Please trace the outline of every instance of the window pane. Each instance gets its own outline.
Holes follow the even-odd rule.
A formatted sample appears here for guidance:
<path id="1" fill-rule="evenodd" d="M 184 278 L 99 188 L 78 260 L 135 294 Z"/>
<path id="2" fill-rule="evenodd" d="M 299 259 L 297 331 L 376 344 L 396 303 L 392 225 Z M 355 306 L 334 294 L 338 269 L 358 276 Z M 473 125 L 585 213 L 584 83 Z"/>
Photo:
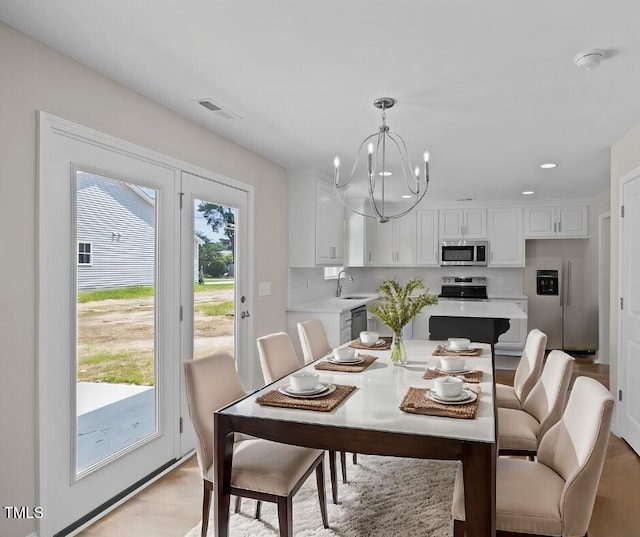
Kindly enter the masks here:
<path id="1" fill-rule="evenodd" d="M 76 394 L 77 428 L 76 473 L 82 474 L 123 452 L 157 431 L 156 398 L 156 301 L 155 292 L 156 270 L 156 192 L 130 183 L 81 171 L 77 173 L 76 206 L 76 232 L 78 244 L 77 293 L 77 387 Z"/>

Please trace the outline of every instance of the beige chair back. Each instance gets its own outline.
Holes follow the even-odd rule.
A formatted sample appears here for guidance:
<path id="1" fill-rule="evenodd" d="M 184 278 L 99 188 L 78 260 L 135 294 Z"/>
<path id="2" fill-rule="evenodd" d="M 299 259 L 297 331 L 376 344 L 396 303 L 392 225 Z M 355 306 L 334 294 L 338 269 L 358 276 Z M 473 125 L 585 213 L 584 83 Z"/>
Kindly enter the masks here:
<path id="1" fill-rule="evenodd" d="M 297 327 L 304 358 L 304 362 L 307 364 L 329 353 L 332 349 L 328 341 L 325 329 L 323 323 L 318 319 L 313 319 L 297 323 Z"/>
<path id="2" fill-rule="evenodd" d="M 207 469 L 213 464 L 213 448 L 214 426 L 213 413 L 220 408 L 247 395 L 240 384 L 233 357 L 226 353 L 218 353 L 211 356 L 192 360 L 184 363 L 186 391 L 189 413 L 198 441 L 196 448 L 197 456 L 203 479 L 206 475 Z"/>
<path id="3" fill-rule="evenodd" d="M 515 374 L 513 387 L 516 395 L 520 402 L 524 402 L 539 378 L 543 367 L 544 357 L 547 341 L 547 335 L 538 329 L 533 329 L 528 333 L 525 344 L 524 350 Z"/>
<path id="4" fill-rule="evenodd" d="M 562 535 L 586 535 L 594 504 L 597 490 L 605 459 L 614 400 L 610 393 L 602 384 L 588 377 L 578 377 L 575 382 L 566 408 L 560 421 L 553 426 L 542 439 L 538 451 L 538 461 L 554 470 L 565 480 L 565 485 L 561 498 L 560 510 L 563 527 Z"/>
<path id="5" fill-rule="evenodd" d="M 257 344 L 262 372 L 266 383 L 270 383 L 283 377 L 299 368 L 300 366 L 293 344 L 289 335 L 285 332 L 280 332 L 261 337 L 257 339 Z"/>
<path id="6" fill-rule="evenodd" d="M 523 410 L 533 416 L 540 424 L 537 435 L 538 441 L 542 438 L 548 429 L 556 423 L 561 417 L 564 409 L 574 361 L 572 357 L 560 350 L 553 350 L 549 355 L 540 376 L 523 405 Z"/>

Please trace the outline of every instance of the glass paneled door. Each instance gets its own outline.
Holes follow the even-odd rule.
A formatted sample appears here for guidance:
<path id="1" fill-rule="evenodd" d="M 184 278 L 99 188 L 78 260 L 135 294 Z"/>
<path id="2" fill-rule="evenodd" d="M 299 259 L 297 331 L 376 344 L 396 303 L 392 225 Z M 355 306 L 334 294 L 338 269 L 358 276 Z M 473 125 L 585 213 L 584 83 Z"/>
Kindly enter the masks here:
<path id="1" fill-rule="evenodd" d="M 183 360 L 197 359 L 219 352 L 226 352 L 235 357 L 238 370 L 245 388 L 249 389 L 252 384 L 252 369 L 247 357 L 249 333 L 252 319 L 247 280 L 248 250 L 248 226 L 247 221 L 248 191 L 182 171 L 182 237 L 181 269 L 182 353 Z M 181 449 L 184 453 L 196 445 L 190 424 L 184 428 L 181 438 Z M 183 388 L 183 422 L 188 422 L 188 412 Z"/>
<path id="2" fill-rule="evenodd" d="M 68 532 L 99 508 L 179 457 L 179 292 L 179 170 L 163 162 L 160 155 L 42 113 L 40 120 L 39 168 L 38 351 L 39 478 L 38 501 L 45 514 L 38 522 L 38 535 L 45 537 Z"/>

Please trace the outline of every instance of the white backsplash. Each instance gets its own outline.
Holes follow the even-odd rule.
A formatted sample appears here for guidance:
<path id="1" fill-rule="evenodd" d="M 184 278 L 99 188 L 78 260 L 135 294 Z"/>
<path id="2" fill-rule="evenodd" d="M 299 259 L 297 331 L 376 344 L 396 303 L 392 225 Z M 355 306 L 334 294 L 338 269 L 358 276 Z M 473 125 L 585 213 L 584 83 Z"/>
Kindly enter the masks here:
<path id="1" fill-rule="evenodd" d="M 368 267 L 366 268 L 348 268 L 354 279 L 352 283 L 345 278 L 342 279 L 343 295 L 358 293 L 374 293 L 384 279 L 396 277 L 401 281 L 406 281 L 414 277 L 422 278 L 426 287 L 434 294 L 440 294 L 442 276 L 483 276 L 487 278 L 488 296 L 520 296 L 524 294 L 523 287 L 523 279 L 524 269 L 520 268 L 452 267 L 383 268 Z M 336 289 L 336 280 L 324 280 L 324 268 L 290 268 L 289 273 L 289 304 L 299 304 L 334 296 Z"/>

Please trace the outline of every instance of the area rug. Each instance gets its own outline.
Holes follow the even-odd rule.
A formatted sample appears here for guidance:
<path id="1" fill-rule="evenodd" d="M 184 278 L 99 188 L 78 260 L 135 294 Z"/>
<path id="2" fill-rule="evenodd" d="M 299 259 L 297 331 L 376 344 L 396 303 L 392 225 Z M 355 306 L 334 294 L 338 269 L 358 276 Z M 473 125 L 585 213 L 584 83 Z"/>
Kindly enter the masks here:
<path id="1" fill-rule="evenodd" d="M 294 498 L 293 505 L 293 524 L 295 537 L 361 537 L 365 536 L 378 537 L 408 536 L 423 537 L 452 537 L 451 505 L 454 479 L 459 462 L 422 460 L 358 455 L 358 465 L 348 465 L 348 483 L 339 485 L 339 506 L 331 503 L 330 484 L 328 474 L 326 480 L 329 529 L 322 528 L 316 485 L 313 473 Z M 253 518 L 255 501 L 243 499 L 241 512 L 230 516 L 230 537 L 278 537 L 277 513 L 275 504 L 263 502 L 260 521 Z M 188 533 L 185 537 L 200 537 L 200 524 Z M 210 521 L 208 537 L 215 537 L 212 520 Z"/>

